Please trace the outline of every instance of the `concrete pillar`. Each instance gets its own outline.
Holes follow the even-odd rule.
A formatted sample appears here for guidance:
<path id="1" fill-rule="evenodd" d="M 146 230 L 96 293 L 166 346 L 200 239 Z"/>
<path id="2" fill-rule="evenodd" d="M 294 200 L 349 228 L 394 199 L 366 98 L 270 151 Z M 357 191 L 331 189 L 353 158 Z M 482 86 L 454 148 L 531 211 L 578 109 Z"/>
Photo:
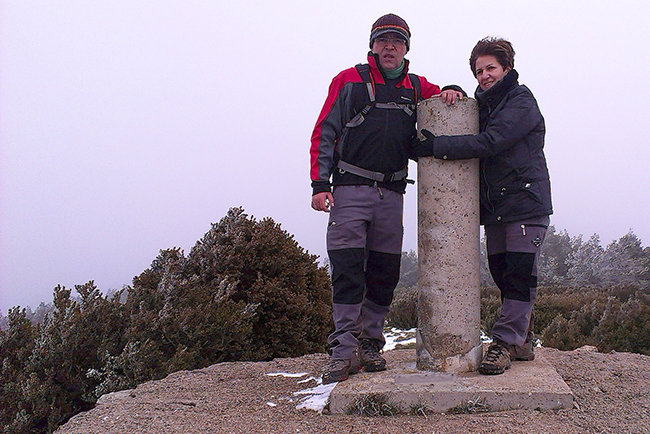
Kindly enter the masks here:
<path id="1" fill-rule="evenodd" d="M 418 161 L 418 231 L 419 289 L 417 344 L 417 369 L 450 373 L 471 372 L 478 368 L 482 355 L 480 337 L 479 238 L 479 186 L 478 159 L 450 161 L 424 157 Z M 418 106 L 418 130 L 425 128 L 437 136 L 448 135 L 478 134 L 478 109 L 475 99 L 464 99 L 451 106 L 445 105 L 439 97 L 420 102 Z"/>

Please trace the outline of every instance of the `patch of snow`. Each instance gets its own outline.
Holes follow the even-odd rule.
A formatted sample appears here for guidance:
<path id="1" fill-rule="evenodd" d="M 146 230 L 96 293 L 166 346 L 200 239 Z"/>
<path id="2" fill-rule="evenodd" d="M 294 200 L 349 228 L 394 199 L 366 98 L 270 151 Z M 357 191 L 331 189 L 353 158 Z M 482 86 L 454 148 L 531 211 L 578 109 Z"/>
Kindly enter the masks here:
<path id="1" fill-rule="evenodd" d="M 303 377 L 310 374 L 306 373 L 287 373 L 279 372 L 277 373 L 269 373 L 265 375 L 270 376 L 280 376 L 288 378 L 298 378 Z"/>
<path id="2" fill-rule="evenodd" d="M 385 351 L 393 350 L 398 344 L 403 345 L 407 345 L 411 343 L 415 343 L 416 339 L 415 337 L 416 329 L 414 328 L 407 330 L 401 330 L 396 328 L 392 328 L 388 331 L 384 331 L 384 336 L 386 343 L 383 349 Z"/>
<path id="3" fill-rule="evenodd" d="M 313 388 L 302 390 L 294 393 L 295 396 L 305 395 L 300 398 L 300 403 L 295 407 L 298 409 L 306 409 L 322 412 L 328 402 L 331 391 L 333 390 L 337 383 L 331 383 L 326 385 L 320 384 Z"/>
<path id="4" fill-rule="evenodd" d="M 266 404 L 271 407 L 273 407 L 277 406 L 277 404 L 272 402 L 267 402 Z"/>
<path id="5" fill-rule="evenodd" d="M 309 382 L 313 380 L 313 381 L 318 382 L 320 381 L 320 379 L 313 376 L 309 376 L 308 378 L 298 381 L 299 384 L 304 383 L 305 383 Z"/>

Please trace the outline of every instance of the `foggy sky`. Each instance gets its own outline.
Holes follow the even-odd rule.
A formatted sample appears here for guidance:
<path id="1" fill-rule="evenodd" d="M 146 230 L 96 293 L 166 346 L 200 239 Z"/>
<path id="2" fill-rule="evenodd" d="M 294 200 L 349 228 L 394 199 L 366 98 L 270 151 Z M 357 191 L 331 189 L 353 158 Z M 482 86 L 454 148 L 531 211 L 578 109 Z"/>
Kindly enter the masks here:
<path id="1" fill-rule="evenodd" d="M 537 99 L 547 124 L 546 153 L 551 176 L 554 210 L 551 223 L 572 235 L 599 233 L 603 246 L 633 230 L 647 247 L 650 242 L 649 210 L 650 160 L 647 130 L 650 112 L 648 25 L 650 3 L 643 1 L 426 1 L 397 2 L 303 1 L 253 2 L 135 0 L 53 1 L 7 0 L 0 2 L 0 310 L 52 301 L 52 289 L 58 284 L 70 287 L 93 280 L 102 291 L 120 288 L 148 267 L 160 249 L 182 247 L 187 254 L 198 239 L 232 207 L 241 206 L 258 220 L 269 215 L 311 253 L 325 257 L 326 214 L 310 210 L 309 138 L 332 78 L 343 69 L 365 61 L 372 22 L 389 11 L 404 17 L 412 30 L 410 69 L 438 85 L 460 84 L 471 96 L 477 86 L 468 66 L 469 53 L 477 40 L 489 35 L 508 38 L 516 48 L 515 68 Z M 409 187 L 406 197 L 404 250 L 417 250 L 416 187 Z"/>

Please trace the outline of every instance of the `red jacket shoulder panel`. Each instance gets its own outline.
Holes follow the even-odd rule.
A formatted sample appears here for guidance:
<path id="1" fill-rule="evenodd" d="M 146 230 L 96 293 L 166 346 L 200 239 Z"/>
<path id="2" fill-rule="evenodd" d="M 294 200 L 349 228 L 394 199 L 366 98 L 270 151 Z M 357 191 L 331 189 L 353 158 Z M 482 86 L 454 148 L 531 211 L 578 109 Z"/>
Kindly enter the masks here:
<path id="1" fill-rule="evenodd" d="M 440 87 L 434 84 L 428 82 L 426 78 L 422 76 L 419 76 L 420 83 L 421 87 L 422 99 L 426 99 L 430 98 L 435 95 L 442 93 Z"/>
<path id="2" fill-rule="evenodd" d="M 364 82 L 355 67 L 352 67 L 340 72 L 332 81 L 329 88 L 328 95 L 318 118 L 311 137 L 311 146 L 310 150 L 311 162 L 311 179 L 317 181 L 326 179 L 327 174 L 319 159 L 323 152 L 329 153 L 333 152 L 334 146 L 333 137 L 323 137 L 323 124 L 328 123 L 336 130 L 341 128 L 340 121 L 337 117 L 341 116 L 341 107 L 335 108 L 340 95 L 346 84 L 357 83 Z M 322 149 L 323 143 L 326 149 Z"/>

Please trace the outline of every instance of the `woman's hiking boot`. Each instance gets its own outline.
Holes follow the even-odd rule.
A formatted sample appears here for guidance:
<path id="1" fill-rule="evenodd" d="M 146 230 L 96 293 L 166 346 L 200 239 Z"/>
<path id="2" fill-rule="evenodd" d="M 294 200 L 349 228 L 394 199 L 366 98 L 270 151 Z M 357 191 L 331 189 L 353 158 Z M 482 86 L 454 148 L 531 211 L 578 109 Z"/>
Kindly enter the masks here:
<path id="1" fill-rule="evenodd" d="M 368 339 L 361 339 L 357 352 L 358 359 L 366 372 L 374 372 L 386 370 L 386 360 L 380 355 L 380 346 L 378 342 Z"/>
<path id="2" fill-rule="evenodd" d="M 488 375 L 492 375 L 501 374 L 511 367 L 511 358 L 510 345 L 504 343 L 497 340 L 495 340 L 489 347 L 483 358 L 478 370 L 481 374 Z"/>

